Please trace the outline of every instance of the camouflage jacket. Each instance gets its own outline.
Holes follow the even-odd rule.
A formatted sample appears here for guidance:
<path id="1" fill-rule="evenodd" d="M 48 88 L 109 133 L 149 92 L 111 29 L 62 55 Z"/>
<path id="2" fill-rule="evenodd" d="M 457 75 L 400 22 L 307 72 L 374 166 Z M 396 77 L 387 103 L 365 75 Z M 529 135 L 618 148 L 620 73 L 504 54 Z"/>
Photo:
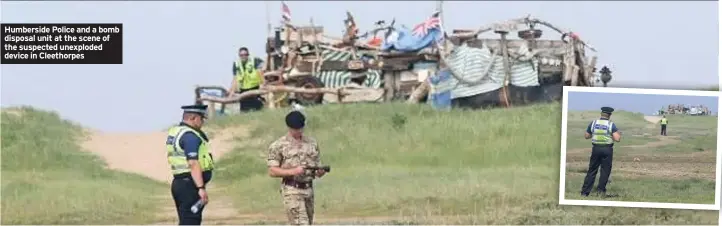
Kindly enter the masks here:
<path id="1" fill-rule="evenodd" d="M 267 166 L 277 166 L 283 168 L 293 168 L 299 166 L 320 166 L 320 153 L 318 145 L 314 139 L 307 136 L 302 137 L 301 141 L 295 139 L 289 135 L 285 135 L 275 141 L 269 146 L 267 162 Z M 314 176 L 312 171 L 307 170 L 305 174 L 291 178 L 299 182 L 309 182 L 313 180 Z"/>

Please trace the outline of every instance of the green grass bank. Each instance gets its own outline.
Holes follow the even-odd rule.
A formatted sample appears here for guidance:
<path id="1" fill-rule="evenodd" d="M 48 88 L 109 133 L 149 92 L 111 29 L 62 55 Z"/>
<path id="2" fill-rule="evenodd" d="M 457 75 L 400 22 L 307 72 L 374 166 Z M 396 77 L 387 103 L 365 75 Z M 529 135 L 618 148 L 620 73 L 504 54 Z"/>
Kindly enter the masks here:
<path id="1" fill-rule="evenodd" d="M 106 169 L 102 160 L 92 154 L 81 151 L 79 143 L 84 137 L 83 129 L 74 123 L 61 119 L 56 113 L 38 110 L 28 107 L 2 109 L 1 145 L 2 181 L 1 185 L 2 199 L 2 224 L 115 224 L 119 223 L 130 224 L 139 224 L 152 222 L 157 208 L 157 201 L 148 198 L 157 194 L 167 186 L 141 176 L 113 171 Z"/>

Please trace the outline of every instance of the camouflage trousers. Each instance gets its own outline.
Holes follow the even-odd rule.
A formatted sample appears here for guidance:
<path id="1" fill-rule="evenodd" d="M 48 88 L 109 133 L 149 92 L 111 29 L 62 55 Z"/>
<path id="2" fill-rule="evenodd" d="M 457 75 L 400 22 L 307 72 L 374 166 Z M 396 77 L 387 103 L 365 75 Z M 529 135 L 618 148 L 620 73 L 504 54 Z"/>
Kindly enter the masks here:
<path id="1" fill-rule="evenodd" d="M 301 189 L 286 185 L 282 185 L 281 194 L 283 198 L 283 202 L 288 220 L 288 224 L 293 225 L 309 225 L 313 224 L 314 208 L 314 197 L 313 188 Z"/>

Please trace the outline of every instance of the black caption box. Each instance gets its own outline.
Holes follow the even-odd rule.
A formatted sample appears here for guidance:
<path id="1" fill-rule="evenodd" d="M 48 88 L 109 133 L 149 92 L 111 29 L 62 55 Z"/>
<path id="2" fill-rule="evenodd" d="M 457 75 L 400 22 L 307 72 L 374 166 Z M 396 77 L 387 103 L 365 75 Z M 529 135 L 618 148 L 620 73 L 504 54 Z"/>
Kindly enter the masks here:
<path id="1" fill-rule="evenodd" d="M 123 27 L 121 23 L 113 24 L 36 24 L 2 23 L 0 30 L 2 41 L 0 45 L 0 63 L 5 64 L 123 64 L 123 48 L 122 31 Z"/>

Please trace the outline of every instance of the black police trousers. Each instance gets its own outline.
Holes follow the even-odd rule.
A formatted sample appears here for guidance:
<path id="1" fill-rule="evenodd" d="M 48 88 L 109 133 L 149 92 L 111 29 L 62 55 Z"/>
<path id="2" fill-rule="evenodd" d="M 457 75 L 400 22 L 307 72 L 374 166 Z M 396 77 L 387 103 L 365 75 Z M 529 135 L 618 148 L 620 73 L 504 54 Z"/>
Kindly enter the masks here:
<path id="1" fill-rule="evenodd" d="M 601 167 L 600 177 L 597 188 L 597 192 L 606 192 L 606 186 L 612 169 L 613 149 L 612 145 L 595 145 L 592 149 L 591 158 L 590 156 L 589 167 L 582 187 L 581 194 L 584 195 L 589 195 L 596 178 L 597 173 Z"/>
<path id="2" fill-rule="evenodd" d="M 186 177 L 182 178 L 175 178 L 172 183 L 171 187 L 171 191 L 173 199 L 174 199 L 178 215 L 179 225 L 201 225 L 202 217 L 203 207 L 196 213 L 192 213 L 190 209 L 201 198 L 198 194 L 198 190 L 196 186 L 191 177 Z"/>
<path id="3" fill-rule="evenodd" d="M 263 109 L 264 105 L 263 101 L 263 97 L 259 95 L 253 95 L 255 96 L 248 97 L 239 101 L 240 106 L 240 111 L 243 112 L 258 111 Z M 242 89 L 238 92 L 236 93 L 241 94 L 250 91 L 257 90 L 261 87 L 260 86 L 256 86 L 248 89 Z"/>
<path id="4" fill-rule="evenodd" d="M 664 135 L 665 136 L 667 135 L 666 130 L 667 132 L 667 125 L 661 125 L 661 131 L 660 135 Z"/>

